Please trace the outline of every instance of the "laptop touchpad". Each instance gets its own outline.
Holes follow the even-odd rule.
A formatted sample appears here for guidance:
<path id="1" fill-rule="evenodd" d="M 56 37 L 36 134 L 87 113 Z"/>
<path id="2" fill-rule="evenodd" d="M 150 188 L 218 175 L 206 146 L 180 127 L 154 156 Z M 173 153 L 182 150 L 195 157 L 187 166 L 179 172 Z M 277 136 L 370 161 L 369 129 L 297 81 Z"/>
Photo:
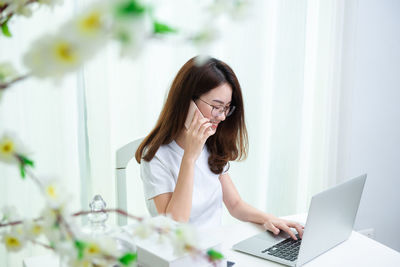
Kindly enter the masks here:
<path id="1" fill-rule="evenodd" d="M 269 231 L 265 231 L 255 236 L 257 237 L 257 238 L 274 243 L 276 243 L 288 238 L 289 236 L 288 234 L 283 231 L 282 231 L 277 235 L 275 235 Z"/>

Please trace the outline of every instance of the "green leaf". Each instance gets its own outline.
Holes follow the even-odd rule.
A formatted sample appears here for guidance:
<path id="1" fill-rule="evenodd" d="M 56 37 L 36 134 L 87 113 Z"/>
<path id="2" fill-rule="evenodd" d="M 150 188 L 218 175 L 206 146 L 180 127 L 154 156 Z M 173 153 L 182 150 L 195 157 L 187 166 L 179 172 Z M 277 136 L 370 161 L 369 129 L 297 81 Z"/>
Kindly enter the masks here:
<path id="1" fill-rule="evenodd" d="M 25 167 L 24 164 L 20 164 L 20 170 L 21 178 L 24 179 L 25 179 L 26 175 L 25 171 Z"/>
<path id="2" fill-rule="evenodd" d="M 19 166 L 20 170 L 21 177 L 23 180 L 26 176 L 26 167 L 27 165 L 33 167 L 34 167 L 34 162 L 25 156 L 21 155 L 17 155 L 20 160 Z"/>
<path id="3" fill-rule="evenodd" d="M 125 17 L 128 16 L 134 16 L 143 14 L 146 10 L 146 7 L 140 4 L 135 0 L 128 0 L 120 4 L 116 7 L 116 10 L 117 16 Z"/>
<path id="4" fill-rule="evenodd" d="M 22 155 L 19 155 L 22 160 L 24 165 L 28 165 L 32 167 L 34 167 L 34 162 L 30 159 Z"/>
<path id="5" fill-rule="evenodd" d="M 212 249 L 208 250 L 207 253 L 208 255 L 212 261 L 216 260 L 220 260 L 224 258 L 223 254 L 222 254 L 219 252 Z"/>
<path id="6" fill-rule="evenodd" d="M 12 35 L 9 30 L 8 24 L 9 18 L 7 20 L 3 22 L 1 26 L 3 35 L 7 37 L 12 37 Z"/>
<path id="7" fill-rule="evenodd" d="M 78 240 L 75 240 L 75 244 L 74 242 L 76 249 L 77 247 L 78 253 L 78 258 L 79 260 L 83 258 L 84 254 L 84 250 L 86 246 L 86 243 L 83 242 Z"/>
<path id="8" fill-rule="evenodd" d="M 136 261 L 137 257 L 137 254 L 135 253 L 128 253 L 124 254 L 120 259 L 119 257 L 119 262 L 123 264 L 125 266 L 129 266 L 132 262 Z"/>
<path id="9" fill-rule="evenodd" d="M 154 32 L 155 33 L 161 34 L 172 33 L 176 33 L 177 31 L 177 30 L 165 24 L 155 21 L 153 22 Z"/>

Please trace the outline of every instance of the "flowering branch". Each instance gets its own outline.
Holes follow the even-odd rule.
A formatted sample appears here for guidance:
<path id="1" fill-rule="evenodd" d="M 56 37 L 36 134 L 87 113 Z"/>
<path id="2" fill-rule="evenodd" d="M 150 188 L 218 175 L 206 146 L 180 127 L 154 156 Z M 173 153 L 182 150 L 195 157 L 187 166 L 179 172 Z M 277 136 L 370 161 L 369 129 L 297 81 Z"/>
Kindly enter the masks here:
<path id="1" fill-rule="evenodd" d="M 132 215 L 125 211 L 120 209 L 102 209 L 104 210 L 92 211 L 81 211 L 71 214 L 71 216 L 76 217 L 84 215 L 107 212 L 106 213 L 110 212 L 114 212 L 121 215 L 125 216 L 125 217 L 133 219 L 139 222 L 141 222 L 145 219 L 143 218 L 138 216 Z M 21 220 L 17 220 L 19 221 L 15 221 L 2 224 L 0 222 L 0 228 L 8 226 L 12 226 L 21 224 L 24 222 Z M 35 221 L 39 221 L 43 219 L 43 217 L 39 217 L 35 219 L 33 220 Z"/>
<path id="2" fill-rule="evenodd" d="M 19 221 L 16 221 L 5 223 L 4 224 L 0 223 L 0 228 L 9 226 L 13 226 L 18 225 L 23 223 L 23 221 L 21 220 L 17 220 Z"/>
<path id="3" fill-rule="evenodd" d="M 186 240 L 187 237 L 186 228 L 177 228 L 176 232 L 178 240 L 182 237 L 180 247 L 186 252 L 188 252 L 193 255 L 197 255 L 206 259 L 211 263 L 216 264 L 216 262 L 224 258 L 221 253 L 211 249 L 205 252 L 195 247 L 195 246 L 190 240 Z M 69 236 L 74 243 L 79 253 L 83 253 L 84 248 L 89 245 L 75 236 L 68 223 L 60 213 L 56 214 L 58 224 L 64 226 Z M 70 216 L 76 217 L 93 213 L 109 212 L 113 212 L 144 223 L 144 218 L 132 215 L 127 212 L 120 209 L 104 209 L 97 211 L 82 211 L 74 213 Z M 158 234 L 167 236 L 174 229 L 167 225 L 162 226 L 156 224 L 147 225 L 145 224 L 140 227 L 150 227 Z M 17 221 L 9 222 L 4 224 L 0 224 L 0 228 L 10 226 L 16 226 L 24 223 L 24 221 L 19 220 Z M 100 256 L 109 261 L 121 260 L 122 259 L 108 254 Z M 143 229 L 136 230 L 136 235 L 140 236 L 144 238 L 148 237 L 149 231 L 143 236 Z M 31 241 L 51 250 L 55 250 L 54 247 L 32 240 Z M 42 216 L 33 221 L 37 222 L 44 219 Z M 124 256 L 129 258 L 137 254 L 129 254 Z M 166 221 L 162 223 L 168 222 Z"/>
<path id="4" fill-rule="evenodd" d="M 87 215 L 93 213 L 101 213 L 106 212 L 106 213 L 110 212 L 114 212 L 121 215 L 125 216 L 125 217 L 133 219 L 139 222 L 143 221 L 144 219 L 144 218 L 129 214 L 129 213 L 123 210 L 119 209 L 101 209 L 103 210 L 93 211 L 82 211 L 74 213 L 72 216 L 76 216 Z"/>
<path id="5" fill-rule="evenodd" d="M 4 90 L 11 86 L 12 85 L 20 81 L 24 80 L 30 76 L 28 73 L 27 75 L 23 75 L 13 79 L 11 81 L 4 83 L 0 83 L 0 90 Z"/>
<path id="6" fill-rule="evenodd" d="M 39 245 L 45 248 L 50 250 L 54 250 L 54 248 L 49 245 L 43 243 L 35 240 L 32 240 L 34 241 L 30 241 L 34 244 Z"/>
<path id="7" fill-rule="evenodd" d="M 5 3 L 1 6 L 0 7 L 0 14 L 9 7 L 10 4 L 9 3 Z M 25 6 L 29 6 L 27 5 L 31 4 L 35 2 L 38 2 L 38 0 L 28 0 L 27 2 L 22 5 Z M 13 16 L 14 14 L 14 12 L 10 12 L 10 13 L 6 15 L 10 16 Z M 3 17 L 0 17 L 0 21 L 2 18 Z"/>
<path id="8" fill-rule="evenodd" d="M 14 221 L 6 223 L 0 223 L 0 228 L 9 226 L 13 226 L 22 224 L 25 222 L 22 220 L 16 220 L 18 221 Z M 40 217 L 35 219 L 32 221 L 37 222 L 43 219 L 43 217 Z"/>
<path id="9" fill-rule="evenodd" d="M 75 235 L 72 231 L 69 225 L 62 215 L 59 212 L 57 215 L 57 221 L 60 225 L 64 225 L 65 228 L 69 236 L 70 237 L 74 240 L 76 240 L 76 236 Z"/>
<path id="10" fill-rule="evenodd" d="M 21 15 L 27 17 L 31 15 L 32 11 L 30 10 L 30 6 L 34 3 L 52 5 L 57 1 L 54 0 L 26 0 L 22 1 L 7 1 L 0 3 L 0 25 L 3 35 L 7 37 L 11 37 L 12 35 L 9 29 L 8 24 L 11 19 L 16 15 Z"/>
<path id="11" fill-rule="evenodd" d="M 140 53 L 148 40 L 153 39 L 162 40 L 162 37 L 172 34 L 180 35 L 180 41 L 190 43 L 201 50 L 219 37 L 219 29 L 211 22 L 226 12 L 234 21 L 243 16 L 250 0 L 213 0 L 204 10 L 206 20 L 205 26 L 196 30 L 187 31 L 166 24 L 155 17 L 154 7 L 140 0 L 123 0 L 115 1 L 97 0 L 97 1 L 60 27 L 59 31 L 53 34 L 40 37 L 24 55 L 23 60 L 26 66 L 30 71 L 30 76 L 40 78 L 53 78 L 58 79 L 77 69 L 96 55 L 108 41 L 113 41 L 119 44 L 121 55 L 134 57 Z M 61 0 L 26 0 L 29 4 L 34 2 L 51 5 Z M 18 79 L 2 84 L 0 72 L 0 91 L 13 85 Z M 7 20 L 2 19 L 1 24 L 7 26 Z M 2 6 L 3 11 L 8 9 Z"/>
<path id="12" fill-rule="evenodd" d="M 6 132 L 0 138 L 0 161 L 4 161 L 6 163 L 17 163 L 19 167 L 21 176 L 24 179 L 26 175 L 26 169 L 29 165 L 29 167 L 34 167 L 34 161 L 30 159 L 26 155 L 27 153 L 25 148 L 17 138 L 13 134 Z M 32 174 L 32 179 L 40 186 L 39 180 Z"/>

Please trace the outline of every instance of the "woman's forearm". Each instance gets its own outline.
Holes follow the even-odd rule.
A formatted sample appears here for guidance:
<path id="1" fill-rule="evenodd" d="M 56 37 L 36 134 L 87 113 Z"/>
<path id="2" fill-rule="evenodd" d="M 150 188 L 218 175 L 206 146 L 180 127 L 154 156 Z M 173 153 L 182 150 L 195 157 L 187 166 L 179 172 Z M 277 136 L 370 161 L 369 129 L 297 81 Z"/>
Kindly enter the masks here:
<path id="1" fill-rule="evenodd" d="M 166 214 L 170 214 L 174 220 L 183 222 L 187 222 L 189 221 L 192 205 L 193 186 L 194 176 L 194 172 L 195 160 L 183 156 L 178 177 L 176 186 L 171 198 L 167 206 L 166 210 Z"/>
<path id="2" fill-rule="evenodd" d="M 241 200 L 236 203 L 236 205 L 229 210 L 230 214 L 234 217 L 238 219 L 243 221 L 256 223 L 261 224 L 262 224 L 269 220 L 270 215 L 259 210 L 251 206 L 242 200 Z"/>

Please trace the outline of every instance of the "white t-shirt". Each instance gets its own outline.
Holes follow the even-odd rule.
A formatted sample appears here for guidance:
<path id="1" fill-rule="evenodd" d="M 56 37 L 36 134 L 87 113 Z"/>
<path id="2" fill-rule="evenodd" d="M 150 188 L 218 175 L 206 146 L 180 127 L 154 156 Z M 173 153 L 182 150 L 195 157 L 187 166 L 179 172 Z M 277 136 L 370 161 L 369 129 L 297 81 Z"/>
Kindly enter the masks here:
<path id="1" fill-rule="evenodd" d="M 205 145 L 195 164 L 191 214 L 190 213 L 189 223 L 202 228 L 221 226 L 222 210 L 222 187 L 219 179 L 219 175 L 213 173 L 210 169 L 208 163 L 209 152 L 207 150 Z M 174 141 L 159 148 L 154 157 L 150 162 L 143 160 L 141 162 L 141 176 L 144 187 L 144 191 L 147 207 L 152 216 L 157 216 L 157 211 L 152 198 L 158 195 L 174 191 L 177 181 L 184 150 Z"/>

